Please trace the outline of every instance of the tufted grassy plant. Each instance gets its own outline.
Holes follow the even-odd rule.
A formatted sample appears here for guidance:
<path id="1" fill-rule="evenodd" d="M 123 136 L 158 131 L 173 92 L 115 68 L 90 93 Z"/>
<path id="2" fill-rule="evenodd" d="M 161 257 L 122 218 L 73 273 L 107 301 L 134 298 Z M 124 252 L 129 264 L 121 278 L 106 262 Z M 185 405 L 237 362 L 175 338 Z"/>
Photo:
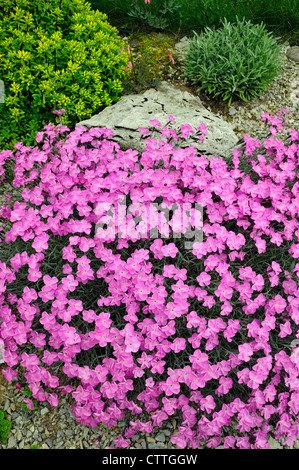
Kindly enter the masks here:
<path id="1" fill-rule="evenodd" d="M 180 149 L 180 140 L 195 132 L 202 142 L 207 131 L 203 124 L 196 131 L 186 124 L 175 130 L 172 125 L 176 121 L 171 115 L 158 143 L 147 129 L 140 129 L 140 138 L 145 139 L 145 149 L 140 156 L 136 150 L 121 151 L 110 129 L 77 127 L 71 134 L 66 126 L 48 126 L 36 136 L 37 148 L 29 149 L 18 142 L 16 156 L 10 151 L 0 152 L 0 170 L 10 158 L 15 158 L 14 186 L 22 189 L 20 200 L 11 199 L 1 208 L 0 215 L 8 223 L 1 235 L 0 320 L 0 338 L 4 343 L 3 358 L 7 366 L 1 371 L 8 381 L 19 378 L 28 384 L 32 395 L 26 399 L 27 409 L 34 409 L 34 399 L 57 406 L 61 393 L 71 394 L 74 402 L 71 410 L 79 423 L 95 427 L 100 423 L 113 427 L 122 419 L 126 424 L 122 434 L 114 441 L 117 448 L 130 446 L 129 438 L 138 432 L 151 432 L 171 417 L 178 419 L 178 432 L 170 437 L 178 448 L 197 448 L 204 442 L 208 447 L 269 448 L 268 437 L 273 436 L 289 447 L 297 439 L 299 347 L 298 328 L 299 227 L 298 214 L 298 131 L 290 128 L 287 144 L 277 138 L 286 124 L 282 109 L 277 118 L 264 113 L 262 120 L 269 123 L 272 137 L 261 142 L 244 134 L 244 150 L 235 149 L 229 163 L 218 157 L 207 158 L 191 147 Z M 149 121 L 153 128 L 162 127 L 156 119 Z M 196 230 L 202 230 L 203 240 L 196 239 Z M 240 168 L 245 157 L 248 167 L 246 172 Z"/>
<path id="2" fill-rule="evenodd" d="M 279 73 L 281 62 L 280 47 L 270 33 L 265 30 L 264 24 L 253 24 L 249 21 L 241 20 L 236 16 L 236 23 L 230 23 L 224 19 L 222 28 L 216 29 L 207 28 L 199 35 L 194 31 L 195 36 L 189 43 L 190 47 L 186 57 L 185 74 L 194 84 L 200 84 L 199 90 L 211 95 L 213 98 L 218 96 L 230 105 L 233 99 L 240 99 L 247 102 L 254 97 L 259 96 Z"/>
<path id="3" fill-rule="evenodd" d="M 36 133 L 48 123 L 54 109 L 64 108 L 66 112 L 63 118 L 63 123 L 70 126 L 83 119 L 90 117 L 97 112 L 119 100 L 122 92 L 121 80 L 130 74 L 127 51 L 121 53 L 124 42 L 117 38 L 118 31 L 107 22 L 107 16 L 98 11 L 93 11 L 89 3 L 82 0 L 0 0 L 0 76 L 5 85 L 5 103 L 0 106 L 0 149 L 9 149 L 17 142 L 21 140 L 27 145 L 33 145 Z"/>

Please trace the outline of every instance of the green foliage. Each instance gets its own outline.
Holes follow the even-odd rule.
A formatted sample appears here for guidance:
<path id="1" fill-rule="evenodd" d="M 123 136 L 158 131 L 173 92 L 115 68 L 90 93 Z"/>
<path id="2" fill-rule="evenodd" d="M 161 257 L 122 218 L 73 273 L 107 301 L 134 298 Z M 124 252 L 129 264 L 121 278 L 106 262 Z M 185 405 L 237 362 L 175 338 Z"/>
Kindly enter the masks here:
<path id="1" fill-rule="evenodd" d="M 214 97 L 219 96 L 224 100 L 229 100 L 229 106 L 233 98 L 237 98 L 247 101 L 261 93 L 279 73 L 280 61 L 280 47 L 270 33 L 266 32 L 264 24 L 254 25 L 249 21 L 240 21 L 236 16 L 237 24 L 231 24 L 224 18 L 223 27 L 217 30 L 208 27 L 199 35 L 194 31 L 195 37 L 189 42 L 190 48 L 186 57 L 185 74 L 194 84 L 200 83 L 200 89 Z"/>
<path id="2" fill-rule="evenodd" d="M 298 0 L 278 0 L 274 1 L 264 0 L 180 0 L 181 6 L 173 15 L 168 15 L 167 19 L 169 23 L 167 30 L 175 33 L 178 31 L 183 35 L 191 36 L 193 29 L 200 33 L 206 26 L 219 28 L 224 17 L 229 21 L 233 22 L 236 15 L 240 18 L 244 17 L 256 24 L 264 22 L 267 28 L 275 34 L 283 37 L 290 42 L 290 45 L 298 45 L 299 33 L 298 23 L 299 17 Z M 134 4 L 140 6 L 144 5 L 144 0 L 109 0 L 89 0 L 93 9 L 98 9 L 102 12 L 107 14 L 114 26 L 121 28 L 127 28 L 140 31 L 143 25 L 139 18 L 127 15 Z M 158 11 L 162 8 L 163 0 L 152 0 L 148 8 L 156 17 L 160 17 Z"/>
<path id="3" fill-rule="evenodd" d="M 165 0 L 161 9 L 159 9 L 158 14 L 159 16 L 154 15 L 147 7 L 149 6 L 143 2 L 142 7 L 136 3 L 134 9 L 129 11 L 128 15 L 141 21 L 145 24 L 151 27 L 157 29 L 164 30 L 168 27 L 167 14 L 172 13 L 181 8 L 181 3 L 176 0 Z"/>
<path id="4" fill-rule="evenodd" d="M 161 80 L 167 79 L 164 74 L 168 67 L 170 62 L 169 55 L 173 48 L 175 43 L 174 39 L 163 33 L 151 32 L 153 33 L 140 33 L 134 34 L 130 39 L 137 40 L 137 44 L 135 45 L 134 54 L 130 51 L 130 58 L 132 66 L 132 73 L 130 79 L 122 82 L 123 87 L 126 94 L 133 93 L 139 93 L 153 87 L 157 86 Z"/>
<path id="5" fill-rule="evenodd" d="M 76 122 L 90 117 L 97 112 L 119 100 L 122 92 L 121 79 L 130 74 L 130 69 L 125 70 L 129 59 L 126 52 L 121 53 L 124 42 L 117 38 L 118 31 L 107 22 L 107 15 L 100 12 L 91 10 L 90 3 L 80 0 L 0 0 L 0 75 L 5 85 L 5 103 L 0 105 L 0 149 L 10 149 L 16 142 L 23 141 L 25 145 L 34 145 L 36 133 L 53 120 L 52 110 L 64 108 L 66 112 L 62 119 L 63 125 L 74 126 Z"/>
<path id="6" fill-rule="evenodd" d="M 31 449 L 39 449 L 39 445 L 32 445 L 28 448 Z"/>
<path id="7" fill-rule="evenodd" d="M 0 408 L 0 439 L 2 443 L 6 443 L 8 434 L 9 434 L 11 427 L 11 423 L 5 418 L 7 418 L 7 414 L 2 410 Z"/>
<path id="8" fill-rule="evenodd" d="M 25 394 L 27 398 L 31 399 L 32 397 L 32 393 L 28 385 L 26 385 L 24 389 Z M 31 412 L 32 410 L 28 408 L 25 402 L 22 402 L 21 404 L 25 412 Z M 35 399 L 33 399 L 34 409 L 33 409 L 34 411 L 37 407 L 37 400 Z"/>

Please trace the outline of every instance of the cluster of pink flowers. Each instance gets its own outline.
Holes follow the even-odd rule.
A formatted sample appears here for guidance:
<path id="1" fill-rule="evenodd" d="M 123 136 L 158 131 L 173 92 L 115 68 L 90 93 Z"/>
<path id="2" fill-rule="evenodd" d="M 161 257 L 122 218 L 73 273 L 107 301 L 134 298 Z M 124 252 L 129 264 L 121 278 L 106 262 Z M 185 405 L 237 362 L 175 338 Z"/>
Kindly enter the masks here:
<path id="1" fill-rule="evenodd" d="M 298 281 L 299 275 L 299 231 L 298 132 L 291 128 L 288 147 L 273 137 L 265 141 L 266 155 L 253 156 L 255 150 L 261 148 L 260 142 L 244 135 L 250 171 L 246 174 L 241 168 L 241 152 L 235 148 L 231 164 L 219 157 L 207 158 L 191 146 L 183 149 L 173 147 L 169 137 L 177 141 L 180 137 L 173 129 L 163 128 L 161 132 L 169 141 L 147 138 L 142 156 L 133 150 L 122 151 L 112 139 L 114 133 L 110 129 L 78 127 L 59 141 L 59 135 L 69 131 L 66 126 L 49 124 L 36 138 L 43 150 L 16 144 L 17 154 L 7 150 L 0 153 L 0 173 L 7 159 L 15 158 L 15 187 L 25 186 L 22 192 L 23 201 L 1 207 L 0 215 L 11 222 L 11 228 L 3 234 L 3 245 L 26 242 L 27 249 L 12 256 L 9 261 L 0 263 L 0 339 L 4 344 L 2 355 L 7 366 L 2 372 L 8 381 L 18 377 L 18 369 L 22 370 L 35 399 L 57 406 L 60 393 L 71 393 L 75 401 L 72 411 L 79 423 L 96 427 L 99 422 L 111 427 L 129 414 L 130 425 L 114 444 L 125 448 L 135 432 L 150 432 L 173 416 L 182 418 L 177 432 L 170 440 L 180 448 L 197 448 L 204 440 L 208 447 L 269 448 L 267 438 L 271 432 L 286 445 L 292 445 L 298 436 L 299 386 L 299 348 L 290 344 L 298 339 L 299 309 Z M 144 224 L 135 224 L 131 214 L 126 219 L 127 238 L 116 238 L 108 231 L 94 232 L 95 223 L 111 221 L 109 210 L 119 196 L 127 195 L 137 215 L 142 217 L 144 208 L 159 197 L 168 208 L 174 203 L 200 204 L 203 208 L 203 242 L 195 241 L 192 250 L 185 254 L 181 239 L 144 239 Z M 106 283 L 108 295 L 99 288 L 97 303 L 93 308 L 87 308 L 84 300 L 76 300 L 76 292 L 85 284 L 87 291 L 90 282 L 99 287 Z M 59 255 L 64 264 L 56 276 L 48 275 L 47 266 L 53 252 L 51 238 L 66 240 Z M 95 349 L 105 350 L 94 367 L 76 362 L 81 351 L 90 352 Z M 270 121 L 272 136 L 282 127 L 284 109 L 276 118 L 266 114 L 261 119 Z M 264 255 L 274 246 L 285 249 L 284 265 Z M 28 270 L 25 285 L 21 296 L 9 291 L 24 270 Z M 186 137 L 195 130 L 186 124 L 181 130 L 181 136 Z M 152 120 L 153 127 L 162 126 L 158 121 Z M 206 133 L 205 126 L 201 125 L 198 132 Z M 59 365 L 60 379 L 55 373 Z M 101 210 L 95 210 L 100 200 Z"/>

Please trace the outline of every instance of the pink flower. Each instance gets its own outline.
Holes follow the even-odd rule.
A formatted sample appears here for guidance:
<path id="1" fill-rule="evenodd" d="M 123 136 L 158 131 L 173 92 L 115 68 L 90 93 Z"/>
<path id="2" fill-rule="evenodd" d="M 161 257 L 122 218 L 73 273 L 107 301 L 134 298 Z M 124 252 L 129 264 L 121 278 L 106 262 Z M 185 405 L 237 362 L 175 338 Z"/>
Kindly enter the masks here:
<path id="1" fill-rule="evenodd" d="M 161 122 L 155 119 L 153 120 L 151 120 L 149 121 L 151 125 L 155 128 L 156 127 L 161 127 Z"/>
<path id="2" fill-rule="evenodd" d="M 209 439 L 207 443 L 207 447 L 210 448 L 215 448 L 219 446 L 221 442 L 221 439 L 218 437 L 214 437 L 210 439 Z"/>
<path id="3" fill-rule="evenodd" d="M 175 353 L 177 353 L 184 350 L 186 346 L 186 340 L 183 338 L 175 338 L 173 343 L 172 348 Z"/>
<path id="4" fill-rule="evenodd" d="M 282 338 L 283 338 L 287 336 L 292 334 L 292 330 L 291 328 L 290 321 L 288 320 L 282 324 L 280 324 L 280 333 L 277 335 Z"/>
<path id="5" fill-rule="evenodd" d="M 173 65 L 175 63 L 170 51 L 169 49 L 167 52 L 170 60 L 172 63 Z"/>
<path id="6" fill-rule="evenodd" d="M 124 438 L 124 437 L 120 435 L 115 439 L 113 440 L 114 444 L 119 448 L 124 448 L 129 447 L 130 443 L 130 440 Z M 148 1 L 149 3 L 149 0 Z"/>
<path id="7" fill-rule="evenodd" d="M 208 395 L 200 400 L 200 406 L 201 410 L 206 411 L 209 413 L 214 409 L 215 409 L 216 405 L 212 396 L 213 395 Z"/>
<path id="8" fill-rule="evenodd" d="M 180 385 L 177 380 L 173 379 L 170 376 L 165 382 L 161 384 L 161 386 L 164 391 L 166 395 L 166 396 L 170 396 L 174 394 L 174 395 L 179 393 L 180 389 Z"/>
<path id="9" fill-rule="evenodd" d="M 34 243 L 33 241 L 32 246 L 36 251 L 36 252 L 40 252 L 45 251 L 48 247 L 49 234 L 43 233 L 43 234 L 35 238 Z"/>
<path id="10" fill-rule="evenodd" d="M 195 132 L 193 128 L 188 124 L 184 125 L 182 123 L 180 130 L 181 128 L 181 133 L 183 138 L 185 138 L 189 137 L 190 133 L 194 133 Z"/>
<path id="11" fill-rule="evenodd" d="M 47 396 L 47 400 L 51 406 L 58 406 L 59 401 L 58 398 L 57 394 L 51 393 L 50 392 Z"/>
<path id="12" fill-rule="evenodd" d="M 140 135 L 146 135 L 150 134 L 150 131 L 147 129 L 143 128 L 139 128 L 139 131 Z"/>
<path id="13" fill-rule="evenodd" d="M 228 393 L 229 391 L 233 386 L 233 381 L 231 378 L 225 377 L 221 377 L 219 380 L 219 386 L 215 391 L 216 395 L 219 396 L 223 395 Z"/>
<path id="14" fill-rule="evenodd" d="M 230 300 L 233 294 L 233 289 L 223 283 L 220 283 L 218 287 L 215 291 L 215 295 L 220 298 L 218 299 L 221 301 Z"/>
<path id="15" fill-rule="evenodd" d="M 229 448 L 233 448 L 235 444 L 236 440 L 234 436 L 227 436 L 223 438 L 223 446 L 225 449 Z"/>
<path id="16" fill-rule="evenodd" d="M 161 426 L 162 422 L 168 419 L 168 415 L 165 412 L 158 410 L 151 414 L 151 418 L 154 426 L 162 427 Z"/>
<path id="17" fill-rule="evenodd" d="M 25 397 L 23 400 L 23 404 L 24 402 L 29 410 L 33 410 L 34 408 L 34 402 L 29 398 Z"/>
<path id="18" fill-rule="evenodd" d="M 125 337 L 126 352 L 136 352 L 139 350 L 140 344 L 141 344 L 135 331 L 133 325 L 129 324 L 127 324 L 123 330 L 123 334 Z"/>
<path id="19" fill-rule="evenodd" d="M 151 292 L 151 289 L 141 282 L 139 282 L 135 284 L 135 296 L 137 300 L 141 301 L 146 300 L 148 296 Z"/>
<path id="20" fill-rule="evenodd" d="M 4 376 L 8 382 L 12 381 L 12 379 L 17 377 L 18 375 L 17 371 L 9 367 L 7 368 L 1 370 L 1 371 Z"/>
<path id="21" fill-rule="evenodd" d="M 272 298 L 268 303 L 269 308 L 275 312 L 276 313 L 283 313 L 286 308 L 287 304 L 284 298 L 279 294 L 278 294 Z"/>
<path id="22" fill-rule="evenodd" d="M 197 280 L 200 286 L 209 285 L 211 280 L 211 276 L 210 275 L 203 271 L 199 276 L 197 276 L 196 280 Z"/>
<path id="23" fill-rule="evenodd" d="M 30 340 L 31 343 L 38 348 L 40 348 L 44 346 L 46 346 L 46 335 L 42 333 L 37 333 L 36 331 L 32 331 L 31 333 Z"/>
<path id="24" fill-rule="evenodd" d="M 179 434 L 172 435 L 171 438 L 171 442 L 178 447 L 182 449 L 185 449 L 187 444 L 186 438 L 182 434 L 178 433 Z"/>
<path id="25" fill-rule="evenodd" d="M 238 358 L 242 360 L 243 361 L 248 362 L 253 354 L 253 352 L 252 348 L 249 343 L 245 343 L 238 346 L 239 351 Z"/>
<path id="26" fill-rule="evenodd" d="M 236 447 L 237 447 L 241 449 L 250 449 L 251 447 L 249 440 L 249 437 L 239 437 L 237 438 Z"/>
<path id="27" fill-rule="evenodd" d="M 205 135 L 207 135 L 208 132 L 207 131 L 206 125 L 203 123 L 198 127 L 198 130 L 204 134 Z"/>
<path id="28" fill-rule="evenodd" d="M 178 248 L 176 247 L 174 243 L 170 243 L 170 244 L 162 246 L 161 250 L 164 256 L 168 256 L 174 258 L 175 258 L 178 252 Z"/>

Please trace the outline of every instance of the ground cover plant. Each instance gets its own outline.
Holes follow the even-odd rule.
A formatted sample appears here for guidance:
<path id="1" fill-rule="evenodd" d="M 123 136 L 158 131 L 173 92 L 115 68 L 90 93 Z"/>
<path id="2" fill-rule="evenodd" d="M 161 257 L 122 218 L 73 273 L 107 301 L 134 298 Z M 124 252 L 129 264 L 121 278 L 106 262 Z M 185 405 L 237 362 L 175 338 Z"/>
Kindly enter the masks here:
<path id="1" fill-rule="evenodd" d="M 9 434 L 11 427 L 11 423 L 7 418 L 7 413 L 0 408 L 0 440 L 2 443 L 6 443 L 8 434 Z"/>
<path id="2" fill-rule="evenodd" d="M 0 104 L 0 149 L 11 149 L 15 143 L 21 140 L 27 145 L 34 145 L 36 133 L 48 123 L 52 116 L 53 109 L 65 108 L 64 124 L 74 127 L 76 122 L 90 117 L 97 112 L 119 100 L 122 92 L 121 79 L 129 76 L 128 59 L 126 50 L 121 53 L 125 42 L 118 38 L 118 30 L 107 22 L 107 16 L 99 11 L 93 11 L 89 3 L 82 0 L 49 0 L 43 1 L 21 0 L 0 0 L 0 76 L 5 86 L 5 102 Z"/>
<path id="3" fill-rule="evenodd" d="M 268 438 L 282 439 L 284 445 L 291 446 L 298 436 L 299 369 L 298 296 L 299 257 L 298 182 L 299 144 L 297 130 L 289 128 L 287 144 L 278 138 L 287 123 L 284 119 L 288 110 L 281 110 L 275 117 L 265 114 L 261 118 L 270 125 L 271 137 L 261 143 L 244 134 L 244 151 L 234 149 L 231 162 L 216 156 L 208 159 L 193 147 L 181 149 L 179 141 L 195 131 L 201 142 L 206 134 L 205 125 L 193 130 L 187 123 L 175 131 L 175 117 L 169 115 L 169 123 L 161 131 L 161 141 L 151 138 L 149 130 L 140 128 L 140 138 L 144 139 L 145 151 L 140 155 L 134 149 L 123 151 L 113 140 L 113 133 L 110 129 L 78 127 L 70 133 L 66 126 L 50 124 L 37 134 L 34 149 L 18 142 L 15 155 L 10 149 L 0 152 L 1 174 L 5 177 L 4 166 L 10 159 L 14 164 L 14 187 L 22 189 L 22 198 L 14 201 L 9 194 L 0 214 L 5 225 L 1 235 L 0 318 L 0 338 L 3 342 L 2 355 L 7 366 L 2 371 L 7 380 L 26 380 L 32 396 L 26 399 L 27 409 L 34 409 L 34 399 L 56 406 L 61 394 L 71 394 L 74 400 L 72 411 L 80 423 L 94 427 L 101 423 L 113 427 L 120 419 L 126 422 L 125 430 L 115 441 L 115 447 L 127 447 L 135 432 L 150 432 L 174 416 L 180 425 L 170 440 L 180 448 L 196 448 L 203 443 L 208 447 L 268 449 Z M 161 128 L 156 119 L 150 121 L 151 128 Z"/>

